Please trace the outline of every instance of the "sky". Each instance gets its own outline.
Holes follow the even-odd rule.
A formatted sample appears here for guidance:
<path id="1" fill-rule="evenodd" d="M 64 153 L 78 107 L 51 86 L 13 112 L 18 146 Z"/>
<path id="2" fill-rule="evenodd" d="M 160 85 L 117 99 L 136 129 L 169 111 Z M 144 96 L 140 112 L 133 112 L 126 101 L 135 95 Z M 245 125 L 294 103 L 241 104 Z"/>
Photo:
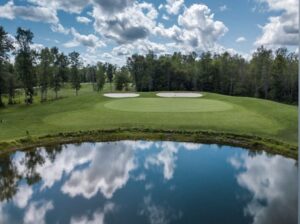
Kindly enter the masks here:
<path id="1" fill-rule="evenodd" d="M 298 0 L 205 0 L 201 1 L 193 0 L 144 0 L 58 0 L 0 0 L 0 23 L 13 39 L 16 34 L 17 27 L 29 29 L 34 33 L 33 48 L 39 50 L 44 47 L 51 47 L 56 46 L 63 52 L 67 54 L 73 51 L 79 52 L 85 64 L 94 64 L 99 61 L 121 65 L 126 62 L 126 58 L 135 53 L 142 54 L 152 51 L 158 55 L 176 52 L 188 53 L 193 52 L 200 54 L 204 51 L 210 51 L 216 53 L 227 51 L 233 54 L 240 54 L 246 58 L 250 57 L 257 47 L 263 45 L 268 48 L 274 49 L 280 47 L 286 47 L 291 51 L 298 51 Z"/>

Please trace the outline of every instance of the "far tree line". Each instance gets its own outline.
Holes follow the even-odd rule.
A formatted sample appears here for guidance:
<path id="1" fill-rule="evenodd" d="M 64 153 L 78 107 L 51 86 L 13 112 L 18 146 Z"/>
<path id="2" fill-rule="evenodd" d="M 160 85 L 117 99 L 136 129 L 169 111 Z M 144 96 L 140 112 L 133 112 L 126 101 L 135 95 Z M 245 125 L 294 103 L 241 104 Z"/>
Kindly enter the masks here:
<path id="1" fill-rule="evenodd" d="M 86 82 L 92 83 L 93 91 L 101 91 L 107 81 L 112 91 L 114 85 L 116 90 L 128 90 L 131 84 L 138 91 L 205 91 L 230 95 L 255 97 L 290 103 L 298 103 L 298 56 L 294 53 L 288 52 L 286 48 L 279 48 L 274 51 L 261 47 L 256 50 L 249 61 L 245 59 L 240 55 L 232 55 L 227 52 L 220 54 L 213 54 L 209 52 L 204 52 L 199 55 L 192 53 L 186 55 L 176 52 L 171 55 L 156 56 L 152 51 L 145 55 L 133 55 L 127 59 L 127 64 L 121 67 L 108 63 L 99 62 L 95 65 L 84 65 L 78 52 L 72 52 L 67 55 L 62 52 L 56 47 L 42 49 L 38 52 L 31 48 L 34 34 L 29 30 L 18 28 L 15 37 L 15 42 L 9 36 L 0 25 L 0 106 L 5 106 L 1 96 L 8 95 L 8 104 L 15 104 L 16 90 L 23 89 L 25 96 L 25 104 L 32 104 L 34 95 L 40 92 L 40 102 L 48 101 L 48 90 L 54 91 L 56 100 L 59 96 L 59 92 L 65 83 L 70 83 L 77 96 L 82 84 Z M 9 57 L 14 55 L 14 63 L 9 62 Z"/>
<path id="2" fill-rule="evenodd" d="M 227 52 L 220 54 L 213 54 L 209 52 L 205 52 L 199 55 L 193 53 L 186 55 L 179 53 L 175 53 L 172 55 L 163 55 L 158 57 L 152 53 L 145 55 L 134 55 L 128 58 L 127 65 L 136 87 L 136 91 L 170 91 L 181 90 L 188 91 L 192 90 L 197 91 L 205 91 L 237 96 L 245 96 L 261 98 L 290 103 L 297 103 L 298 99 L 298 55 L 295 53 L 289 53 L 286 48 L 279 48 L 273 52 L 261 46 L 252 54 L 252 59 L 248 61 L 239 55 L 232 55 Z"/>

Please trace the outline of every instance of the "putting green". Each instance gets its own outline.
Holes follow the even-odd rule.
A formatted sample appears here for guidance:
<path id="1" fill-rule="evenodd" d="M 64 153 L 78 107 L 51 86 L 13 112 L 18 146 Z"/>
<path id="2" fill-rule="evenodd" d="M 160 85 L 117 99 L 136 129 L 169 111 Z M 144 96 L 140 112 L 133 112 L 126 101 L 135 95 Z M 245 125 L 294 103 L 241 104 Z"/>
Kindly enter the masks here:
<path id="1" fill-rule="evenodd" d="M 167 98 L 133 98 L 135 99 L 130 99 L 114 100 L 109 102 L 104 105 L 105 107 L 113 110 L 133 112 L 215 112 L 229 110 L 233 107 L 231 104 L 217 100 L 201 99 L 195 99 Z"/>

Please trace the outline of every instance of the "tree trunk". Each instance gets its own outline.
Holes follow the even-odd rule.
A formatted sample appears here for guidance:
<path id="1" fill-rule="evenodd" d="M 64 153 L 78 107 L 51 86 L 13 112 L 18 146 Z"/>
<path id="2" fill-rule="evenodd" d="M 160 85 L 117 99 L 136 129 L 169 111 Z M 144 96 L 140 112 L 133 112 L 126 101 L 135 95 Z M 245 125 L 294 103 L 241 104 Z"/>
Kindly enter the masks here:
<path id="1" fill-rule="evenodd" d="M 42 103 L 44 99 L 43 95 L 44 95 L 42 88 L 41 89 L 41 101 Z"/>
<path id="2" fill-rule="evenodd" d="M 8 104 L 11 105 L 13 104 L 13 98 L 11 94 L 9 94 L 9 97 Z"/>
<path id="3" fill-rule="evenodd" d="M 56 89 L 55 94 L 55 99 L 59 98 L 58 97 L 58 91 Z"/>
<path id="4" fill-rule="evenodd" d="M 46 87 L 44 94 L 44 101 L 47 101 L 47 89 Z"/>
<path id="5" fill-rule="evenodd" d="M 4 104 L 2 100 L 2 94 L 0 92 L 0 107 L 4 107 Z"/>

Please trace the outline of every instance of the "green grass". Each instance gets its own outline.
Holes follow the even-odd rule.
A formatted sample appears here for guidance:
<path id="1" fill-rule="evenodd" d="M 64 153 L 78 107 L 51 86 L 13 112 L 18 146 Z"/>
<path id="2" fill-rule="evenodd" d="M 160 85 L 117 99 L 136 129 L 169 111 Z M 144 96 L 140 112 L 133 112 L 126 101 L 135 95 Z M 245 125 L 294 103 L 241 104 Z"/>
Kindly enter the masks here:
<path id="1" fill-rule="evenodd" d="M 38 102 L 38 96 L 35 104 L 28 106 L 23 104 L 11 106 L 0 110 L 0 142 L 11 141 L 21 138 L 26 137 L 28 133 L 32 137 L 47 135 L 53 135 L 63 132 L 73 132 L 95 130 L 103 130 L 119 128 L 129 129 L 132 128 L 169 130 L 208 131 L 227 133 L 251 135 L 282 141 L 293 145 L 297 145 L 297 107 L 259 99 L 243 97 L 233 97 L 209 93 L 205 93 L 202 98 L 185 99 L 167 99 L 156 97 L 155 93 L 141 93 L 140 98 L 122 99 L 112 99 L 102 96 L 102 93 L 93 92 L 91 85 L 85 84 L 76 98 L 75 92 L 69 88 L 65 88 L 60 94 L 63 98 L 55 101 L 50 101 L 42 104 Z"/>
<path id="2" fill-rule="evenodd" d="M 116 100 L 103 104 L 106 108 L 115 110 L 133 112 L 170 112 L 174 113 L 183 112 L 205 112 L 222 111 L 229 110 L 234 107 L 230 104 L 218 100 L 198 99 L 192 99 L 186 98 L 188 99 L 176 98 L 144 98 L 136 98 Z M 99 107 L 102 107 L 102 103 L 99 103 Z"/>

